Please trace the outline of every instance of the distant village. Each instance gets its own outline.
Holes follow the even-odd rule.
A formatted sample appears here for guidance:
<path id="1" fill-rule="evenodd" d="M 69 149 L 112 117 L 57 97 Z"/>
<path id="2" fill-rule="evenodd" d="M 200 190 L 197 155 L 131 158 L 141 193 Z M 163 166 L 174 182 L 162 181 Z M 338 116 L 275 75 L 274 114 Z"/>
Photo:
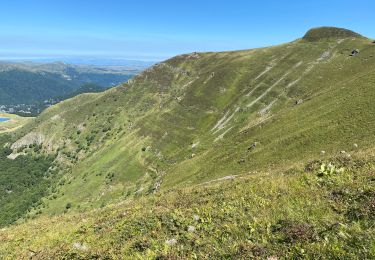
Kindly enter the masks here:
<path id="1" fill-rule="evenodd" d="M 35 116 L 39 114 L 45 109 L 55 104 L 60 102 L 60 100 L 58 99 L 47 99 L 49 100 L 44 100 L 43 102 L 32 104 L 21 104 L 1 105 L 0 103 L 0 112 L 12 114 L 15 114 L 23 116 Z"/>

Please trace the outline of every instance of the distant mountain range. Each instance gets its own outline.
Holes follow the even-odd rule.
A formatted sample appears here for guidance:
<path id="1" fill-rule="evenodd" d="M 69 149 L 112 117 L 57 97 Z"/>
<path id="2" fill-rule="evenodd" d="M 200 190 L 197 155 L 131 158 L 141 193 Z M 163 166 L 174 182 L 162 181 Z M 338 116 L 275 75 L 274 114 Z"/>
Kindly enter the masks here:
<path id="1" fill-rule="evenodd" d="M 148 63 L 139 63 L 132 66 L 104 66 L 82 65 L 73 65 L 60 62 L 45 63 L 28 61 L 18 62 L 0 61 L 0 105 L 33 104 L 57 97 L 68 96 L 76 91 L 84 85 L 89 84 L 94 84 L 105 89 L 123 83 L 146 68 Z"/>

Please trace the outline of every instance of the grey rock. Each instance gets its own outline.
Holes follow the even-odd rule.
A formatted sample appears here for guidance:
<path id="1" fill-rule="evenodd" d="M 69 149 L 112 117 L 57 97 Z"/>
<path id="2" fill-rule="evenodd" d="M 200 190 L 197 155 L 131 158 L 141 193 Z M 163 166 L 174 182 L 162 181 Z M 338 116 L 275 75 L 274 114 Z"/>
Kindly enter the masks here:
<path id="1" fill-rule="evenodd" d="M 165 243 L 170 246 L 172 246 L 176 244 L 177 242 L 178 241 L 174 238 L 167 240 Z"/>
<path id="2" fill-rule="evenodd" d="M 358 55 L 360 51 L 357 49 L 353 50 L 352 50 L 350 54 L 350 56 L 354 56 Z"/>
<path id="3" fill-rule="evenodd" d="M 80 242 L 76 242 L 73 244 L 73 248 L 76 249 L 83 251 L 87 251 L 88 249 L 88 247 L 84 244 L 78 243 Z"/>
<path id="4" fill-rule="evenodd" d="M 195 232 L 195 230 L 196 230 L 194 226 L 188 226 L 188 230 L 187 228 L 188 232 L 192 232 L 190 233 Z"/>
<path id="5" fill-rule="evenodd" d="M 254 150 L 259 144 L 259 142 L 254 142 L 248 147 L 248 151 Z"/>

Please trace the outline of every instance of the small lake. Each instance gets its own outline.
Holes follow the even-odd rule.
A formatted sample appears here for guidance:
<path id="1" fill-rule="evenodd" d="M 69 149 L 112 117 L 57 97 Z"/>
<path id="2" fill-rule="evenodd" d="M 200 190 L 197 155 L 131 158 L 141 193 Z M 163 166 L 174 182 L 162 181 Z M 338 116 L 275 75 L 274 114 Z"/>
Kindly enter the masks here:
<path id="1" fill-rule="evenodd" d="M 10 120 L 10 118 L 2 117 L 0 117 L 0 124 L 2 122 L 6 122 L 6 121 Z"/>

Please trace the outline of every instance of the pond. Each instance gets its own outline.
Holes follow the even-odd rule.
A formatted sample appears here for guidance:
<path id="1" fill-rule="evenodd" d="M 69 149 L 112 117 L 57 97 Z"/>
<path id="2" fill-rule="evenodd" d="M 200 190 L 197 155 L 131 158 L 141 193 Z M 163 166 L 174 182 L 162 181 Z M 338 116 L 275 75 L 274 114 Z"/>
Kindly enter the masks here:
<path id="1" fill-rule="evenodd" d="M 2 117 L 0 117 L 0 124 L 2 122 L 6 122 L 6 121 L 10 120 L 10 118 Z"/>

